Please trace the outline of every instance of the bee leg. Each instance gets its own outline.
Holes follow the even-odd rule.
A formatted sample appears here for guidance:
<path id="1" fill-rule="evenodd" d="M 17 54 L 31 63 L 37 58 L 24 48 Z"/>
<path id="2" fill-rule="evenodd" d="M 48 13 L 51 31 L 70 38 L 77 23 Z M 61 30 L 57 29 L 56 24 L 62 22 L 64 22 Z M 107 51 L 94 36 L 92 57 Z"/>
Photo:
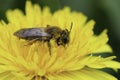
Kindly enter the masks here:
<path id="1" fill-rule="evenodd" d="M 47 43 L 49 50 L 50 56 L 51 54 L 51 45 L 49 40 Z"/>
<path id="2" fill-rule="evenodd" d="M 26 45 L 31 45 L 39 39 L 37 38 L 35 39 L 27 41 L 29 42 L 25 45 L 28 46 Z"/>
<path id="3" fill-rule="evenodd" d="M 45 76 L 41 76 L 41 79 L 44 80 L 48 80 Z"/>
<path id="4" fill-rule="evenodd" d="M 56 39 L 56 42 L 59 47 L 60 43 L 60 38 Z"/>

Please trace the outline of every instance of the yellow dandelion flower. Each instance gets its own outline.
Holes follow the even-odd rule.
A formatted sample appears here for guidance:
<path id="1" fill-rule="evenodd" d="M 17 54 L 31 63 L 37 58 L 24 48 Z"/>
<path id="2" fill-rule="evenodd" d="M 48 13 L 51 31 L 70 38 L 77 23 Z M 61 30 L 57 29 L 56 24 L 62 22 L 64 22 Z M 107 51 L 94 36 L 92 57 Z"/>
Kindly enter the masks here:
<path id="1" fill-rule="evenodd" d="M 112 52 L 111 48 L 110 47 L 107 43 L 108 41 L 107 30 L 105 30 L 98 36 L 95 35 L 93 31 L 94 26 L 95 22 L 91 20 L 87 22 L 87 18 L 84 14 L 77 12 L 72 12 L 71 13 L 70 8 L 67 7 L 61 10 L 56 11 L 53 15 L 47 6 L 42 11 L 38 4 L 32 5 L 31 1 L 27 1 L 26 3 L 25 14 L 20 10 L 17 9 L 13 10 L 8 10 L 7 14 L 8 22 L 7 24 L 3 21 L 0 22 L 0 80 L 97 80 L 117 80 L 115 77 L 111 76 L 111 75 L 99 70 L 100 69 L 105 68 L 109 68 L 116 69 L 120 68 L 120 64 L 117 62 L 113 60 L 116 56 L 112 56 L 104 58 L 100 56 L 95 56 L 92 54 L 95 54 L 105 52 Z M 32 28 L 41 27 L 45 28 L 46 25 L 57 26 L 62 29 L 60 30 L 70 29 L 71 23 L 73 23 L 72 29 L 70 33 L 70 40 L 68 44 L 64 47 L 65 46 L 58 46 L 54 40 L 51 40 L 51 54 L 50 56 L 48 46 L 45 42 L 41 42 L 39 41 L 35 42 L 31 45 L 25 45 L 29 43 L 29 41 L 24 39 L 19 39 L 15 36 L 13 34 L 17 31 L 23 28 Z"/>

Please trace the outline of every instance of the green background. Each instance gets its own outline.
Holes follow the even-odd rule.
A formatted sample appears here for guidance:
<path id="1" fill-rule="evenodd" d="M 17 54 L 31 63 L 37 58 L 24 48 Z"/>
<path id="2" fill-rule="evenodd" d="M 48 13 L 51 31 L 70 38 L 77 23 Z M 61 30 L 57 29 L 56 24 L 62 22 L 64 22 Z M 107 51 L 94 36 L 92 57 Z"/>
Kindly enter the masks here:
<path id="1" fill-rule="evenodd" d="M 51 8 L 52 12 L 56 11 L 56 10 L 64 8 L 64 6 L 68 6 L 72 9 L 70 10 L 79 11 L 83 13 L 87 16 L 88 16 L 88 19 L 94 19 L 96 22 L 95 28 L 94 30 L 96 34 L 99 34 L 103 29 L 107 28 L 108 30 L 109 40 L 110 38 L 109 43 L 112 47 L 114 52 L 114 56 L 115 54 L 117 57 L 116 61 L 120 61 L 120 0 L 30 0 L 34 3 L 37 3 L 41 5 L 41 7 L 48 6 Z M 0 0 L 0 20 L 3 19 L 6 21 L 7 21 L 5 15 L 6 10 L 9 9 L 13 9 L 18 8 L 24 11 L 25 3 L 26 0 Z M 120 72 L 119 70 L 116 74 L 113 70 L 109 69 L 103 69 L 106 71 L 110 73 L 115 76 L 120 80 Z"/>

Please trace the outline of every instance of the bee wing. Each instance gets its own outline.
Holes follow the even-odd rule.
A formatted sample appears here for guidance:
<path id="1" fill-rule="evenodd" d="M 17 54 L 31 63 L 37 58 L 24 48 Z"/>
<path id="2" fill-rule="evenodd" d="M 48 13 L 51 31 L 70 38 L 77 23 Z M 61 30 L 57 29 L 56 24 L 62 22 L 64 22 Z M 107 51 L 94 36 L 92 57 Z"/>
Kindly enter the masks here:
<path id="1" fill-rule="evenodd" d="M 22 29 L 14 33 L 14 35 L 21 38 L 32 37 L 40 37 L 45 36 L 50 37 L 51 35 L 47 33 L 41 28 L 25 28 L 27 29 Z"/>

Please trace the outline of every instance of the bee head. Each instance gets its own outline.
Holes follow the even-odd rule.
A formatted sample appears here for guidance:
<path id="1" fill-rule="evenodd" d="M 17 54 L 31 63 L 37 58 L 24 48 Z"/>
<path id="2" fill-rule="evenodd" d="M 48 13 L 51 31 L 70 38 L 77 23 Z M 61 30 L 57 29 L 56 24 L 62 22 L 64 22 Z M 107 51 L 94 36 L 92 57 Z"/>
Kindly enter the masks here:
<path id="1" fill-rule="evenodd" d="M 69 44 L 69 37 L 72 27 L 73 24 L 71 23 L 70 31 L 67 30 L 69 29 L 62 30 L 60 36 L 57 40 L 57 44 L 59 45 L 63 45 L 64 47 L 68 42 Z"/>

